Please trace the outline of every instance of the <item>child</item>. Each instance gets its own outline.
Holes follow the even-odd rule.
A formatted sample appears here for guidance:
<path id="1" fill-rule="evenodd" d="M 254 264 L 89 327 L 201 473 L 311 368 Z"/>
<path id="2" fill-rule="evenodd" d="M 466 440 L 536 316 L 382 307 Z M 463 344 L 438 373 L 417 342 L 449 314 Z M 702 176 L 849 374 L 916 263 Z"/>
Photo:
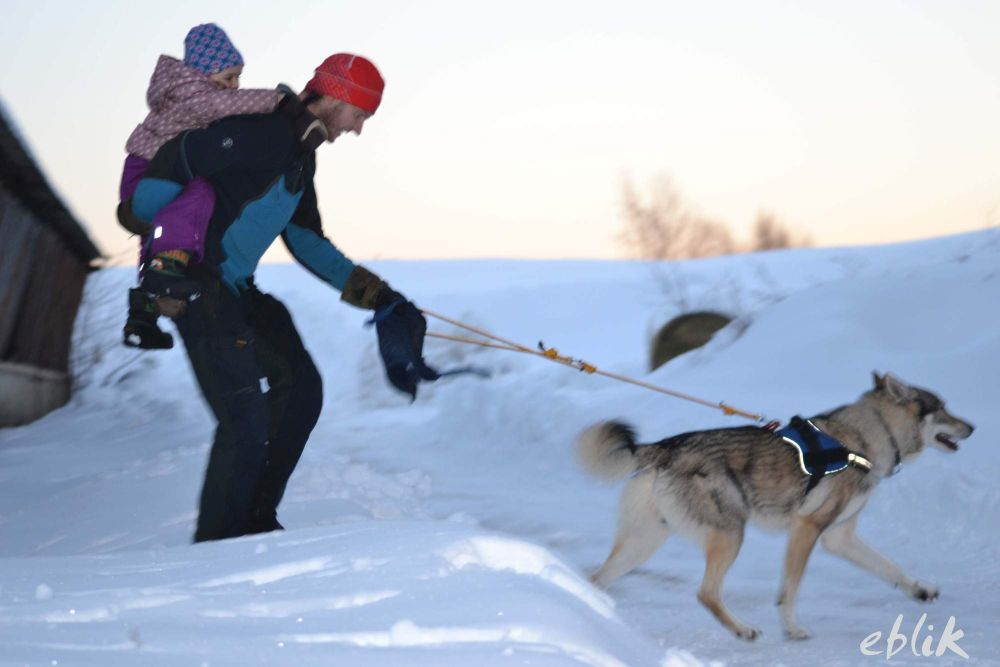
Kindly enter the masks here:
<path id="1" fill-rule="evenodd" d="M 205 230 L 214 208 L 215 196 L 211 186 L 202 179 L 195 179 L 182 189 L 174 184 L 162 184 L 163 190 L 156 195 L 171 202 L 159 210 L 149 223 L 140 211 L 132 211 L 132 197 L 150 161 L 162 145 L 185 130 L 204 127 L 226 116 L 272 112 L 283 94 L 275 90 L 237 90 L 244 63 L 242 57 L 221 28 L 211 23 L 193 27 L 186 36 L 184 62 L 161 54 L 151 79 L 147 95 L 150 112 L 129 137 L 126 147 L 128 153 L 123 170 L 118 217 L 123 227 L 142 237 L 139 262 L 140 285 L 129 290 L 129 314 L 124 330 L 124 341 L 127 346 L 149 349 L 172 348 L 172 336 L 156 327 L 158 314 L 176 316 L 180 311 L 169 311 L 156 302 L 160 297 L 171 296 L 182 300 L 190 295 L 191 282 L 183 280 L 188 263 L 201 261 Z"/>

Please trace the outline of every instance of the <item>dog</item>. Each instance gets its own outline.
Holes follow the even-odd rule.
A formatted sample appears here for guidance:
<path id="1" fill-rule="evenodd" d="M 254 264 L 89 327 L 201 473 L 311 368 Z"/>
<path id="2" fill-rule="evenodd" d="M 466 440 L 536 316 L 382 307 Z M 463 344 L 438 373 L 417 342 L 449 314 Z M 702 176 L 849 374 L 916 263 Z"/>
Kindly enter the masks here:
<path id="1" fill-rule="evenodd" d="M 855 463 L 811 483 L 798 448 L 769 429 L 753 426 L 699 431 L 677 435 L 652 444 L 637 444 L 634 431 L 626 424 L 612 420 L 596 424 L 581 433 L 576 444 L 579 461 L 590 473 L 608 480 L 630 478 L 621 496 L 616 540 L 606 561 L 590 579 L 602 589 L 650 558 L 672 532 L 692 536 L 704 549 L 707 567 L 696 598 L 730 631 L 743 640 L 755 640 L 762 632 L 742 622 L 722 603 L 722 581 L 739 552 L 748 520 L 766 529 L 783 529 L 790 532 L 778 602 L 784 633 L 788 639 L 807 639 L 811 634 L 796 623 L 795 600 L 808 559 L 818 539 L 827 550 L 878 576 L 918 600 L 931 601 L 938 597 L 938 589 L 907 576 L 893 563 L 860 540 L 855 531 L 858 518 L 877 483 L 917 457 L 928 445 L 951 454 L 959 449 L 958 441 L 970 437 L 974 426 L 946 411 L 943 401 L 929 391 L 908 385 L 893 375 L 874 373 L 874 387 L 854 402 L 808 420 L 819 430 L 839 442 Z"/>

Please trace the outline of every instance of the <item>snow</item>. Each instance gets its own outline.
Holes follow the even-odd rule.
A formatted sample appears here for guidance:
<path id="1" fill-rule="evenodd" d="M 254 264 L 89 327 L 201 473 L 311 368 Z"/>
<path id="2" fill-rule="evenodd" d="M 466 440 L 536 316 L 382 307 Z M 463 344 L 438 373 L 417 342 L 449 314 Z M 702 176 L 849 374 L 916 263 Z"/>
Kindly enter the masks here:
<path id="1" fill-rule="evenodd" d="M 0 432 L 0 665 L 633 665 L 1000 664 L 995 629 L 1000 618 L 1000 489 L 997 480 L 1000 379 L 1000 231 L 987 231 L 914 243 L 851 249 L 806 249 L 677 263 L 550 261 L 374 262 L 372 267 L 422 306 L 533 347 L 539 340 L 601 368 L 779 419 L 814 413 L 852 401 L 870 386 L 872 370 L 889 371 L 940 394 L 953 412 L 977 425 L 975 434 L 953 456 L 931 450 L 880 486 L 860 522 L 860 535 L 918 580 L 941 587 L 941 600 L 924 606 L 855 567 L 816 549 L 798 597 L 800 621 L 815 637 L 803 642 L 785 641 L 774 605 L 786 538 L 752 529 L 726 581 L 725 599 L 736 614 L 765 632 L 754 644 L 733 639 L 695 599 L 703 568 L 701 550 L 680 538 L 670 539 L 650 561 L 602 592 L 585 578 L 606 558 L 613 536 L 619 487 L 600 484 L 577 468 L 570 446 L 580 430 L 599 419 L 624 417 L 647 442 L 681 431 L 747 423 L 736 417 L 521 354 L 428 339 L 427 359 L 441 369 L 470 364 L 491 368 L 492 380 L 461 376 L 422 386 L 414 405 L 387 387 L 365 313 L 338 303 L 337 296 L 296 265 L 266 265 L 257 283 L 286 302 L 324 378 L 324 410 L 278 512 L 285 532 L 196 545 L 189 544 L 213 426 L 181 350 L 140 354 L 118 344 L 130 269 L 104 270 L 91 277 L 77 326 L 76 363 L 82 383 L 69 405 L 30 425 Z M 647 373 L 647 341 L 682 305 L 726 311 L 738 318 L 706 346 Z M 965 633 L 958 643 L 971 658 L 916 656 L 908 644 L 887 660 L 885 651 L 897 616 L 906 639 L 927 613 L 913 646 L 939 639 L 950 618 Z M 879 631 L 878 656 L 862 655 L 860 643 Z M 432 331 L 460 333 L 432 319 Z"/>

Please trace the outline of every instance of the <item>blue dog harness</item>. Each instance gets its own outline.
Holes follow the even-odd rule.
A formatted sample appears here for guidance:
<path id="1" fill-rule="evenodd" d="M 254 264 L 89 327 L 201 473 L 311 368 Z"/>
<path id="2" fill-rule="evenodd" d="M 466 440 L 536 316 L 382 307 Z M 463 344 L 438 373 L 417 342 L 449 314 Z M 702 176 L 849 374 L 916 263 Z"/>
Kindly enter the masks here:
<path id="1" fill-rule="evenodd" d="M 810 477 L 806 492 L 810 492 L 824 476 L 839 472 L 849 466 L 853 466 L 865 473 L 870 472 L 873 466 L 871 461 L 850 451 L 836 439 L 821 430 L 808 420 L 795 415 L 786 427 L 775 432 L 782 440 L 795 447 L 798 454 L 800 466 L 804 473 Z"/>

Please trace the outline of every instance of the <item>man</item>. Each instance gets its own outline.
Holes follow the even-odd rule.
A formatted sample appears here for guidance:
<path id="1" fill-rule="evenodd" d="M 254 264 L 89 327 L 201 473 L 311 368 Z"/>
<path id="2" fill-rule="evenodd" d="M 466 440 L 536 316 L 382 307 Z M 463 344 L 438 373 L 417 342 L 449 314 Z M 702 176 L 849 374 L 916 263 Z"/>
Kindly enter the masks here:
<path id="1" fill-rule="evenodd" d="M 415 342 L 414 361 L 419 361 L 426 321 L 416 308 L 379 277 L 348 259 L 323 235 L 313 181 L 316 148 L 348 131 L 358 134 L 379 105 L 385 83 L 373 64 L 360 56 L 336 53 L 322 63 L 300 96 L 288 92 L 274 113 L 228 117 L 204 129 L 188 131 L 160 148 L 129 204 L 134 215 L 147 222 L 191 180 L 203 177 L 215 191 L 216 205 L 206 233 L 203 263 L 189 267 L 153 266 L 161 280 L 156 290 L 160 312 L 174 318 L 202 392 L 218 422 L 201 496 L 195 542 L 280 529 L 275 512 L 322 406 L 321 378 L 284 305 L 255 287 L 252 276 L 263 253 L 280 234 L 296 261 L 341 292 L 341 299 L 354 306 L 380 311 L 379 317 L 397 330 L 397 338 Z M 261 378 L 267 377 L 268 392 L 262 393 Z"/>

